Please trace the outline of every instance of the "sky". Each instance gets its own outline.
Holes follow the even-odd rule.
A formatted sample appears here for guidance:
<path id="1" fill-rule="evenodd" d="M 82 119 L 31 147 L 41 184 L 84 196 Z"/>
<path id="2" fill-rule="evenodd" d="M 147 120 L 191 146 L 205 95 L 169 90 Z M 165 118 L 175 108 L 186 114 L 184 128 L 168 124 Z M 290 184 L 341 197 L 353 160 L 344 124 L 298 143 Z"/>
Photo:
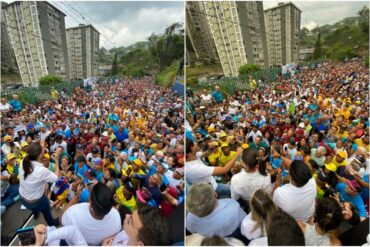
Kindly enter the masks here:
<path id="1" fill-rule="evenodd" d="M 100 47 L 104 47 L 108 49 L 115 47 L 128 46 L 139 41 L 144 41 L 153 33 L 163 33 L 166 27 L 176 22 L 184 23 L 184 2 L 177 1 L 167 2 L 136 2 L 128 1 L 124 2 L 112 1 L 95 1 L 91 2 L 83 1 L 76 2 L 72 1 L 53 1 L 52 4 L 67 15 L 65 19 L 66 23 L 66 28 L 78 26 L 79 23 L 83 23 L 90 22 L 100 33 Z"/>
<path id="2" fill-rule="evenodd" d="M 310 30 L 314 28 L 318 25 L 321 26 L 325 24 L 333 24 L 337 22 L 346 17 L 353 16 L 357 15 L 357 12 L 365 5 L 369 6 L 369 2 L 365 1 L 291 1 L 302 11 L 301 18 L 301 28 L 305 27 Z M 264 3 L 264 9 L 272 7 L 277 6 L 278 1 L 269 1 Z"/>
<path id="3" fill-rule="evenodd" d="M 144 41 L 153 33 L 162 33 L 167 26 L 173 23 L 178 22 L 184 23 L 184 1 L 151 1 L 77 1 L 52 1 L 51 3 L 66 14 L 66 28 L 78 26 L 79 23 L 91 23 L 100 33 L 100 46 L 109 49 L 114 47 L 127 46 L 139 41 Z M 355 15 L 368 2 L 364 1 L 294 1 L 295 5 L 302 10 L 301 23 L 301 27 L 306 27 L 310 30 L 318 25 L 332 24 L 346 17 Z M 278 1 L 264 1 L 264 9 L 277 6 Z M 14 2 L 11 0 L 7 0 L 4 2 Z"/>

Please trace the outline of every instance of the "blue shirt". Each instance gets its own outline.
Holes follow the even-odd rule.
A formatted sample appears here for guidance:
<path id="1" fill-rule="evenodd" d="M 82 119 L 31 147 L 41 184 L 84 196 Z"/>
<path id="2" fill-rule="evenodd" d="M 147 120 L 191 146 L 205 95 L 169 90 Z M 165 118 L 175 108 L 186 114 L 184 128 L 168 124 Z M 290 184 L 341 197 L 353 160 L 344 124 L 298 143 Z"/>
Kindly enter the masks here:
<path id="1" fill-rule="evenodd" d="M 14 100 L 14 99 L 9 102 L 9 103 L 12 107 L 14 111 L 21 111 L 21 102 L 18 100 Z"/>
<path id="2" fill-rule="evenodd" d="M 270 155 L 270 161 L 272 165 L 273 168 L 276 169 L 280 167 L 282 163 L 282 162 L 281 158 L 274 159 L 272 155 Z"/>
<path id="3" fill-rule="evenodd" d="M 85 174 L 85 172 L 89 169 L 87 165 L 86 164 L 82 164 L 84 165 L 80 168 L 79 169 L 78 164 L 77 161 L 74 165 L 74 170 L 76 173 L 78 175 L 84 178 L 84 181 L 87 183 L 88 180 Z"/>
<path id="4" fill-rule="evenodd" d="M 358 210 L 360 218 L 361 217 L 366 217 L 366 212 L 364 202 L 360 194 L 357 194 L 357 195 L 353 197 L 346 193 L 345 189 L 347 185 L 345 183 L 341 182 L 336 185 L 336 189 L 340 194 L 341 198 L 345 201 L 350 202 L 352 202 Z"/>
<path id="5" fill-rule="evenodd" d="M 116 131 L 114 133 L 118 141 L 121 142 L 126 139 L 128 138 L 128 136 L 129 132 L 127 128 L 125 128 L 122 132 Z"/>
<path id="6" fill-rule="evenodd" d="M 148 174 L 150 176 L 157 172 L 157 170 L 156 166 L 152 165 L 151 164 Z M 163 179 L 162 181 L 162 185 L 163 183 L 167 186 L 169 186 L 169 181 L 167 177 L 163 174 L 162 175 Z"/>
<path id="7" fill-rule="evenodd" d="M 223 101 L 223 97 L 222 92 L 218 91 L 214 91 L 212 94 L 213 99 L 214 98 L 216 102 L 221 102 Z"/>
<path id="8" fill-rule="evenodd" d="M 366 200 L 369 198 L 369 188 L 363 187 L 362 188 L 362 197 L 365 201 Z M 365 175 L 363 179 L 365 181 L 363 182 L 369 183 L 369 174 L 368 174 L 366 175 Z"/>

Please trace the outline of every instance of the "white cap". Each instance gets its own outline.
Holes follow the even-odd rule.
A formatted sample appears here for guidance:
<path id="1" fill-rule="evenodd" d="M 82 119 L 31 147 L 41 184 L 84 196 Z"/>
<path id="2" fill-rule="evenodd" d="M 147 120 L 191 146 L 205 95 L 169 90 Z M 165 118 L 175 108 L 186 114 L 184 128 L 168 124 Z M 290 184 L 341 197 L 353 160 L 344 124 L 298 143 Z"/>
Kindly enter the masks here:
<path id="1" fill-rule="evenodd" d="M 303 128 L 305 128 L 305 125 L 302 121 L 298 126 L 298 127 Z"/>

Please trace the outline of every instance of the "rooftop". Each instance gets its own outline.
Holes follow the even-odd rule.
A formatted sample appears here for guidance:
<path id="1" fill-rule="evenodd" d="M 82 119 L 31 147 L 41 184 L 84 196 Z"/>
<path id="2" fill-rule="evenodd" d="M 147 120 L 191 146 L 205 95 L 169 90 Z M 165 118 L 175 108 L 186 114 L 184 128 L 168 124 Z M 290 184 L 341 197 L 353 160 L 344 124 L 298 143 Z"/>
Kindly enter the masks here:
<path id="1" fill-rule="evenodd" d="M 283 2 L 279 2 L 277 6 L 269 8 L 263 11 L 266 11 L 264 12 L 271 10 L 286 6 L 291 5 L 297 9 L 301 12 L 302 12 L 294 3 L 290 2 L 285 3 Z"/>
<path id="2" fill-rule="evenodd" d="M 79 24 L 79 26 L 75 27 L 66 28 L 66 31 L 69 30 L 82 28 L 89 27 L 93 28 L 96 32 L 100 34 L 100 32 L 90 24 Z"/>

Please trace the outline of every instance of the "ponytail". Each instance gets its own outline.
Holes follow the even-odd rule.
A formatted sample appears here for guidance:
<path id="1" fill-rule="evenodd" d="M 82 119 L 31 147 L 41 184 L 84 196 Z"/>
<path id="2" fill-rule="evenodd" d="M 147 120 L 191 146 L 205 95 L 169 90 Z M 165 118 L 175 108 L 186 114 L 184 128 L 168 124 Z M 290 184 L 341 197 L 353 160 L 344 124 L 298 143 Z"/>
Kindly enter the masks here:
<path id="1" fill-rule="evenodd" d="M 266 176 L 267 176 L 268 172 L 267 174 L 266 166 L 266 163 L 264 159 L 258 159 L 258 170 L 261 175 Z"/>
<path id="2" fill-rule="evenodd" d="M 23 159 L 22 167 L 23 165 L 24 175 L 24 179 L 28 178 L 26 177 L 31 174 L 33 170 L 32 166 L 31 161 L 29 158 L 29 155 L 25 155 L 27 156 Z"/>
<path id="3" fill-rule="evenodd" d="M 23 160 L 22 166 L 24 171 L 24 179 L 26 179 L 28 175 L 29 175 L 33 172 L 32 161 L 36 161 L 41 153 L 42 153 L 42 149 L 43 149 L 40 143 L 36 142 L 32 143 L 28 146 L 26 151 L 27 153 L 26 157 Z"/>

